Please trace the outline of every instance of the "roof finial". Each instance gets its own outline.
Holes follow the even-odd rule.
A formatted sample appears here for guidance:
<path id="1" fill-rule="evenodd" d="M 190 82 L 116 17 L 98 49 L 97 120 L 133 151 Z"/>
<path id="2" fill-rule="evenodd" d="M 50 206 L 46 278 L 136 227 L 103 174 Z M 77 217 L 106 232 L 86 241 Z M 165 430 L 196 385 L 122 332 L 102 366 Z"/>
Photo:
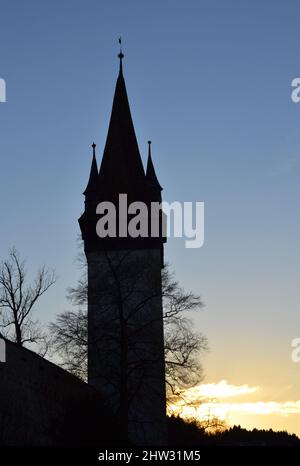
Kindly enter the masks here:
<path id="1" fill-rule="evenodd" d="M 124 55 L 122 51 L 122 39 L 123 38 L 119 37 L 118 41 L 120 45 L 120 51 L 118 55 L 118 57 L 120 60 L 120 73 L 122 73 L 122 60 L 124 57 Z"/>
<path id="2" fill-rule="evenodd" d="M 151 145 L 152 141 L 150 140 L 146 141 L 148 142 L 148 156 L 151 157 Z"/>
<path id="3" fill-rule="evenodd" d="M 163 189 L 162 188 L 159 183 L 157 178 L 156 175 L 152 160 L 151 153 L 151 145 L 152 141 L 150 139 L 148 142 L 148 157 L 146 173 L 146 177 L 149 182 L 156 188 L 161 191 Z"/>
<path id="4" fill-rule="evenodd" d="M 93 141 L 92 147 L 93 149 L 93 157 L 97 156 L 96 155 L 95 152 L 96 145 Z"/>

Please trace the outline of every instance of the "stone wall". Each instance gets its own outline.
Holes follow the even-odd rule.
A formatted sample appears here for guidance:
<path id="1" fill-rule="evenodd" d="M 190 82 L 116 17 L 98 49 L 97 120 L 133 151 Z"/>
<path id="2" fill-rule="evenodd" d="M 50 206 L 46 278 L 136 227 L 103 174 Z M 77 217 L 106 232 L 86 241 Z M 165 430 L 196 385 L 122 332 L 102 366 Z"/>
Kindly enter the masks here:
<path id="1" fill-rule="evenodd" d="M 82 421 L 82 407 L 87 403 L 100 399 L 98 392 L 94 389 L 59 367 L 27 349 L 18 347 L 16 344 L 6 341 L 6 362 L 0 362 L 0 445 L 54 445 L 71 443 L 80 432 L 76 427 L 76 418 L 78 422 L 79 428 Z"/>

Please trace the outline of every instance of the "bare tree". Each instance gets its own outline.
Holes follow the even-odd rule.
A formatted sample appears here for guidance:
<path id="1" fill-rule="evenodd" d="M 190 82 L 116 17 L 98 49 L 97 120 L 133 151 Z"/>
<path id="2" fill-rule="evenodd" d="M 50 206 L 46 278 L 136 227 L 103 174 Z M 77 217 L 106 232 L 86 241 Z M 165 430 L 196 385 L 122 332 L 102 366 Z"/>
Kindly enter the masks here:
<path id="1" fill-rule="evenodd" d="M 203 305 L 199 296 L 183 290 L 170 272 L 169 266 L 165 266 L 162 272 L 162 284 L 164 331 L 165 363 L 167 394 L 173 400 L 176 395 L 180 396 L 181 389 L 196 385 L 202 380 L 203 374 L 201 359 L 202 353 L 207 350 L 207 339 L 201 332 L 197 332 L 193 327 L 189 312 L 201 309 Z M 68 290 L 68 297 L 73 304 L 77 306 L 76 311 L 67 311 L 59 314 L 54 322 L 50 324 L 50 331 L 52 335 L 53 351 L 60 356 L 60 363 L 67 370 L 85 380 L 87 379 L 87 336 L 88 332 L 87 311 L 87 285 L 86 272 L 83 273 L 76 286 Z M 80 265 L 86 266 L 85 257 L 80 255 Z M 132 314 L 142 307 L 144 303 L 140 302 L 132 312 Z"/>
<path id="2" fill-rule="evenodd" d="M 30 344 L 45 344 L 46 338 L 45 332 L 37 320 L 33 319 L 33 315 L 37 301 L 56 281 L 54 272 L 47 270 L 45 266 L 41 267 L 32 283 L 28 283 L 25 265 L 25 261 L 20 259 L 18 252 L 14 248 L 10 250 L 8 259 L 0 263 L 0 321 L 1 335 L 22 346 Z"/>
<path id="3" fill-rule="evenodd" d="M 188 314 L 192 311 L 199 311 L 203 306 L 200 296 L 193 293 L 185 291 L 174 278 L 174 274 L 170 273 L 168 265 L 162 270 L 163 319 L 164 317 L 165 351 L 165 368 L 166 374 L 167 394 L 172 395 L 179 394 L 182 388 L 186 388 L 195 385 L 201 381 L 203 376 L 203 370 L 201 362 L 202 353 L 208 349 L 207 340 L 205 336 L 193 328 L 192 320 Z"/>
<path id="4" fill-rule="evenodd" d="M 58 315 L 55 322 L 51 323 L 49 326 L 52 337 L 52 345 L 51 352 L 55 356 L 57 362 L 68 371 L 85 381 L 87 380 L 87 366 L 88 344 L 87 338 L 88 336 L 88 326 L 87 311 L 80 308 L 75 311 L 66 311 Z M 59 362 L 57 359 L 59 357 Z"/>
<path id="5" fill-rule="evenodd" d="M 151 400 L 160 384 L 156 383 L 157 369 L 162 362 L 161 356 L 165 350 L 166 390 L 173 396 L 181 392 L 181 388 L 196 384 L 201 380 L 202 372 L 200 361 L 201 352 L 207 348 L 206 338 L 192 329 L 191 321 L 188 317 L 188 312 L 203 307 L 199 296 L 184 291 L 174 279 L 173 275 L 165 268 L 162 273 L 162 288 L 157 275 L 153 282 L 151 258 L 148 265 L 146 257 L 142 260 L 130 251 L 122 253 L 116 252 L 103 252 L 99 273 L 93 274 L 94 284 L 88 292 L 101 311 L 92 314 L 87 320 L 87 288 L 86 263 L 83 258 L 84 274 L 75 288 L 69 290 L 69 297 L 79 310 L 60 313 L 55 322 L 49 325 L 56 359 L 60 357 L 62 366 L 81 378 L 87 379 L 87 350 L 93 348 L 89 357 L 89 376 L 100 385 L 103 393 L 117 409 L 116 413 L 124 438 L 128 433 L 128 425 L 141 429 L 142 412 L 135 407 L 145 405 L 145 395 L 151 411 Z M 161 345 L 160 333 L 162 316 L 164 321 L 165 345 Z M 163 294 L 163 314 L 157 313 L 157 306 Z"/>

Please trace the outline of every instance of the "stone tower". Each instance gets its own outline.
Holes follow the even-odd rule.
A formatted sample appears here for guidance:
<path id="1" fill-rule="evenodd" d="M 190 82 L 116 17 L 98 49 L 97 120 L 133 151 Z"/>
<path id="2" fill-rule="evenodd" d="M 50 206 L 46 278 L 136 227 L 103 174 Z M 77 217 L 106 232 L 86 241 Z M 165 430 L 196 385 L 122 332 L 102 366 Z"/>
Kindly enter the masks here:
<path id="1" fill-rule="evenodd" d="M 164 350 L 161 271 L 163 264 L 163 244 L 165 239 L 162 233 L 162 212 L 147 213 L 148 234 L 129 235 L 127 229 L 130 222 L 139 211 L 133 203 L 142 202 L 149 207 L 152 202 L 161 202 L 161 187 L 157 179 L 151 157 L 151 145 L 150 140 L 146 174 L 142 163 L 130 111 L 122 67 L 123 53 L 119 53 L 120 63 L 108 132 L 102 160 L 99 171 L 97 164 L 94 144 L 90 176 L 85 192 L 85 211 L 79 220 L 88 266 L 88 382 L 100 390 L 116 415 L 124 438 L 138 445 L 163 445 L 167 443 L 166 426 Z M 116 234 L 99 237 L 96 223 L 104 216 L 96 212 L 98 205 L 104 202 L 112 203 L 116 210 Z M 133 210 L 126 212 L 119 202 L 119 194 L 126 195 L 127 205 L 131 205 Z M 150 237 L 151 226 L 154 221 L 158 222 L 159 233 Z"/>

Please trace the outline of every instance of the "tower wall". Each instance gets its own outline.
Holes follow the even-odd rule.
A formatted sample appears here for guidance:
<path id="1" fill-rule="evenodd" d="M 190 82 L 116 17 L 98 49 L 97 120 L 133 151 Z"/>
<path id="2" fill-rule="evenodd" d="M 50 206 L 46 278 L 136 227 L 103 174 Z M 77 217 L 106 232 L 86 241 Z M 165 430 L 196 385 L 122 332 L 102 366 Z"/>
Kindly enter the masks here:
<path id="1" fill-rule="evenodd" d="M 161 249 L 124 249 L 122 250 L 99 250 L 87 252 L 88 268 L 88 375 L 89 383 L 100 390 L 111 406 L 123 427 L 127 422 L 129 440 L 138 445 L 162 445 L 167 443 L 166 426 L 164 349 L 161 280 Z"/>

